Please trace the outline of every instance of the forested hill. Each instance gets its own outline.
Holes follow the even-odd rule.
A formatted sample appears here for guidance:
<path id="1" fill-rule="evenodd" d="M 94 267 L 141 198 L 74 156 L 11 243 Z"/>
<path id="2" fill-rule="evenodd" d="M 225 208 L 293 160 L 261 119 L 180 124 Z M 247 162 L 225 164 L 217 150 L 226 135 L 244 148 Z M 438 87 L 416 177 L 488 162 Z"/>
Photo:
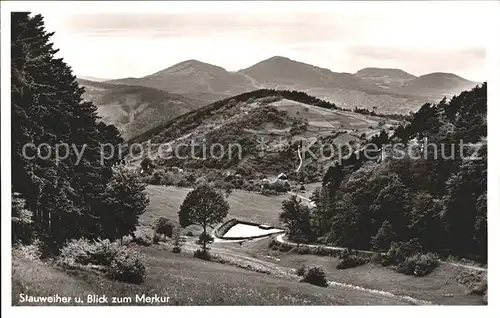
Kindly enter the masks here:
<path id="1" fill-rule="evenodd" d="M 314 227 L 317 236 L 337 245 L 385 251 L 397 242 L 428 251 L 478 259 L 486 262 L 487 254 L 487 83 L 435 105 L 427 104 L 412 116 L 409 124 L 397 128 L 391 138 L 384 134 L 374 139 L 375 143 L 388 145 L 375 160 L 351 159 L 331 168 L 325 176 L 322 189 L 315 194 L 318 208 L 314 213 Z"/>
<path id="2" fill-rule="evenodd" d="M 61 59 L 53 57 L 57 52 L 50 40 L 53 33 L 46 32 L 42 16 L 25 13 L 12 13 L 11 63 L 12 71 L 11 93 L 12 99 L 12 179 L 13 205 L 12 214 L 13 232 L 13 243 L 28 243 L 35 238 L 42 242 L 46 253 L 58 253 L 59 248 L 68 240 L 82 237 L 115 239 L 131 233 L 135 230 L 138 216 L 148 204 L 144 186 L 134 174 L 119 163 L 119 156 L 107 156 L 108 160 L 101 161 L 101 145 L 106 144 L 116 147 L 124 141 L 115 126 L 98 121 L 96 108 L 92 103 L 84 102 L 82 97 L 84 89 L 80 87 L 70 67 Z M 58 159 L 54 153 L 58 148 L 60 152 Z"/>
<path id="3" fill-rule="evenodd" d="M 339 109 L 335 104 L 309 95 L 303 92 L 283 90 L 265 89 L 259 89 L 234 96 L 214 102 L 198 109 L 193 110 L 155 127 L 147 131 L 142 134 L 130 139 L 129 143 L 134 143 L 143 142 L 161 132 L 174 123 L 195 114 L 202 116 L 225 106 L 231 101 L 240 102 L 244 102 L 251 98 L 256 99 L 279 95 L 282 98 L 290 99 L 291 100 L 328 109 Z"/>

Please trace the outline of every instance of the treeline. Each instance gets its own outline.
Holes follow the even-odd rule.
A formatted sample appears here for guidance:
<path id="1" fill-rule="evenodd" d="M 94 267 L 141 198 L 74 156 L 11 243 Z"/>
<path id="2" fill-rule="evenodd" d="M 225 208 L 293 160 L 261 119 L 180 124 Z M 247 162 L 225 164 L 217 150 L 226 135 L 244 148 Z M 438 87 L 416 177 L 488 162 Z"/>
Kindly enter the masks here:
<path id="1" fill-rule="evenodd" d="M 486 117 L 487 101 L 487 83 L 449 99 L 444 99 L 436 105 L 426 104 L 411 117 L 409 124 L 398 127 L 390 138 L 385 132 L 371 141 L 377 144 L 386 146 L 384 151 L 378 151 L 378 156 L 369 159 L 365 156 L 352 156 L 347 160 L 330 168 L 324 178 L 322 188 L 313 195 L 316 206 L 309 216 L 301 215 L 302 220 L 310 219 L 310 230 L 307 230 L 306 240 L 315 240 L 345 247 L 383 251 L 389 250 L 392 244 L 418 246 L 419 250 L 476 259 L 485 262 L 487 258 L 487 125 Z M 298 235 L 303 240 L 305 235 Z"/>
<path id="2" fill-rule="evenodd" d="M 13 243 L 29 243 L 35 238 L 42 242 L 47 253 L 58 253 L 60 248 L 69 240 L 77 238 L 107 238 L 114 240 L 134 232 L 138 219 L 148 203 L 144 185 L 136 174 L 126 168 L 115 158 L 101 162 L 101 144 L 108 144 L 116 147 L 124 141 L 116 128 L 99 121 L 94 104 L 82 101 L 83 90 L 79 85 L 69 66 L 61 59 L 54 56 L 57 52 L 50 40 L 52 34 L 45 29 L 42 16 L 25 13 L 13 13 L 11 34 L 12 100 L 12 183 L 13 200 L 12 215 L 13 228 L 12 235 Z M 62 160 L 54 155 L 55 149 L 62 144 L 69 145 L 68 157 Z M 38 153 L 34 147 L 45 144 Z"/>
<path id="3" fill-rule="evenodd" d="M 403 121 L 411 119 L 412 114 L 408 115 L 400 114 L 384 114 L 378 113 L 373 110 L 371 111 L 365 108 L 361 108 L 355 107 L 353 111 L 353 112 L 365 115 L 381 117 L 396 120 Z"/>

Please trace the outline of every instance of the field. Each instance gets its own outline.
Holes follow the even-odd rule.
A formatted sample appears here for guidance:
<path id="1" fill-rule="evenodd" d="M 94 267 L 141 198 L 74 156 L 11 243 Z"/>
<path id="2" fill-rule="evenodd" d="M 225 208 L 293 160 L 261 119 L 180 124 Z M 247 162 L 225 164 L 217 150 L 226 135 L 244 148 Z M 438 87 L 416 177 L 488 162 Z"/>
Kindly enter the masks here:
<path id="1" fill-rule="evenodd" d="M 381 129 L 388 129 L 398 124 L 397 121 L 387 119 L 379 117 L 364 115 L 352 112 L 348 112 L 339 110 L 331 110 L 286 99 L 283 99 L 271 104 L 281 110 L 287 111 L 288 115 L 292 117 L 296 116 L 308 120 L 309 125 L 308 130 L 311 134 L 328 135 L 337 130 L 345 130 L 349 133 L 359 136 L 363 133 L 370 135 L 374 133 L 378 133 Z"/>
<path id="2" fill-rule="evenodd" d="M 212 248 L 215 253 L 228 257 L 236 258 L 245 265 L 260 266 L 264 269 L 273 271 L 274 267 L 283 269 L 292 270 L 303 264 L 308 265 L 320 265 L 327 271 L 329 280 L 343 284 L 350 284 L 364 288 L 387 292 L 397 295 L 403 295 L 435 304 L 467 304 L 476 305 L 481 304 L 481 296 L 469 295 L 466 287 L 454 281 L 453 277 L 459 274 L 459 268 L 442 263 L 433 273 L 425 277 L 416 277 L 400 274 L 391 269 L 378 265 L 368 264 L 355 268 L 343 270 L 335 269 L 339 259 L 331 257 L 278 252 L 268 248 L 269 239 L 261 239 L 244 243 L 241 247 L 238 243 L 215 243 Z M 289 196 L 268 197 L 255 193 L 236 190 L 228 198 L 231 209 L 228 219 L 232 218 L 279 225 L 278 215 L 281 210 L 281 202 Z M 156 186 L 148 186 L 147 190 L 150 197 L 151 203 L 147 211 L 141 218 L 141 225 L 147 225 L 157 217 L 163 216 L 176 220 L 178 208 L 190 189 Z M 308 196 L 318 184 L 310 184 L 301 195 Z"/>
<path id="3" fill-rule="evenodd" d="M 21 306 L 19 294 L 46 296 L 57 294 L 75 297 L 90 294 L 103 294 L 132 300 L 127 304 L 136 304 L 135 295 L 159 296 L 170 297 L 168 303 L 157 303 L 156 305 L 357 305 L 421 304 L 476 305 L 482 304 L 480 296 L 468 294 L 467 288 L 453 280 L 461 269 L 444 263 L 428 276 L 420 278 L 404 275 L 378 265 L 368 264 L 351 269 L 341 270 L 335 269 L 339 260 L 333 257 L 297 254 L 271 250 L 268 246 L 270 239 L 265 238 L 237 243 L 225 242 L 214 242 L 211 247 L 211 253 L 223 258 L 225 264 L 203 261 L 191 255 L 198 247 L 195 243 L 196 237 L 188 237 L 180 254 L 173 254 L 170 242 L 147 247 L 134 246 L 141 254 L 147 270 L 147 279 L 142 285 L 136 285 L 109 280 L 100 273 L 87 270 L 64 270 L 48 263 L 37 262 L 17 258 L 13 258 L 13 304 Z M 228 218 L 233 218 L 278 225 L 281 201 L 289 196 L 267 197 L 256 193 L 241 191 L 234 191 L 228 198 L 231 209 Z M 158 217 L 163 216 L 176 221 L 178 208 L 190 189 L 159 186 L 148 186 L 147 191 L 151 201 L 146 213 L 140 217 L 140 227 L 148 227 Z M 294 270 L 302 265 L 320 265 L 326 270 L 331 286 L 324 288 L 299 282 Z M 304 195 L 308 195 L 313 187 L 309 186 Z M 189 227 L 199 232 L 199 228 Z"/>
<path id="4" fill-rule="evenodd" d="M 334 257 L 311 255 L 300 255 L 288 252 L 280 252 L 268 249 L 267 245 L 268 241 L 263 240 L 245 246 L 245 251 L 249 256 L 268 261 L 284 267 L 297 268 L 303 265 L 319 265 L 325 269 L 329 280 L 340 283 L 358 286 L 365 288 L 384 291 L 399 295 L 404 295 L 436 304 L 455 305 L 482 305 L 481 296 L 469 295 L 466 286 L 457 283 L 453 278 L 459 274 L 460 268 L 446 264 L 442 264 L 430 274 L 424 277 L 415 277 L 398 273 L 391 269 L 369 263 L 358 267 L 341 270 L 335 268 L 340 259 Z"/>
<path id="5" fill-rule="evenodd" d="M 227 219 L 236 218 L 242 220 L 268 224 L 275 226 L 279 226 L 279 214 L 281 210 L 281 203 L 291 195 L 265 196 L 257 193 L 240 190 L 235 190 L 228 196 L 228 202 L 230 206 L 230 211 Z M 179 208 L 187 194 L 192 189 L 184 188 L 158 186 L 148 185 L 147 192 L 150 199 L 150 204 L 143 215 L 139 218 L 140 225 L 147 226 L 152 224 L 158 217 L 162 216 L 177 221 Z"/>
<path id="6" fill-rule="evenodd" d="M 155 305 L 324 305 L 405 304 L 405 302 L 378 295 L 336 287 L 323 288 L 299 282 L 293 278 L 278 278 L 228 265 L 203 261 L 192 257 L 191 253 L 175 254 L 168 248 L 162 246 L 140 247 L 147 270 L 148 276 L 144 284 L 138 285 L 112 281 L 99 274 L 82 270 L 64 271 L 48 264 L 16 259 L 13 260 L 13 305 L 21 305 L 19 295 L 23 293 L 28 295 L 47 296 L 57 294 L 75 297 L 90 294 L 106 294 L 110 303 L 112 297 L 131 297 L 132 301 L 128 304 L 141 305 L 135 301 L 135 295 L 159 296 L 170 297 L 167 303 L 161 303 Z"/>

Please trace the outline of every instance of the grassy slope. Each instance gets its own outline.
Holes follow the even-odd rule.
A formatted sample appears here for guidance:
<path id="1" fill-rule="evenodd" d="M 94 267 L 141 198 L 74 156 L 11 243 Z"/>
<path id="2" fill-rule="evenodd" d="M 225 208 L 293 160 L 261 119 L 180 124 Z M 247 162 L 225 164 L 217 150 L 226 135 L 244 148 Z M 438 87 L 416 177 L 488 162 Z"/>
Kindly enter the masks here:
<path id="1" fill-rule="evenodd" d="M 311 255 L 299 255 L 291 253 L 282 253 L 268 249 L 268 240 L 260 240 L 255 242 L 247 243 L 242 247 L 237 244 L 214 245 L 214 249 L 219 253 L 245 255 L 268 262 L 273 262 L 282 267 L 296 268 L 303 264 L 315 264 L 323 266 L 327 271 L 329 279 L 334 281 L 361 286 L 367 288 L 382 290 L 401 295 L 405 295 L 439 304 L 481 304 L 481 297 L 467 294 L 467 288 L 453 281 L 452 277 L 458 274 L 457 268 L 443 264 L 427 277 L 418 278 L 397 273 L 390 269 L 369 264 L 356 268 L 344 270 L 335 269 L 339 259 L 328 257 L 323 257 Z M 228 197 L 231 208 L 228 218 L 233 217 L 252 220 L 264 223 L 280 224 L 278 219 L 281 202 L 288 196 L 268 197 L 254 193 L 242 191 L 235 191 Z M 156 217 L 164 216 L 177 221 L 177 211 L 189 189 L 158 186 L 148 186 L 147 190 L 151 203 L 146 212 L 141 218 L 141 225 L 149 225 Z M 306 190 L 306 197 L 312 188 Z"/>
<path id="2" fill-rule="evenodd" d="M 192 257 L 191 254 L 173 254 L 169 248 L 154 246 L 140 249 L 147 268 L 148 277 L 142 285 L 136 285 L 112 281 L 96 273 L 79 270 L 66 272 L 47 264 L 17 259 L 13 259 L 13 305 L 19 305 L 19 294 L 23 293 L 35 296 L 46 296 L 57 294 L 71 296 L 84 296 L 90 293 L 112 296 L 129 296 L 133 298 L 144 293 L 148 296 L 170 296 L 169 305 L 332 305 L 401 304 L 401 301 L 378 295 L 336 287 L 322 288 L 288 279 L 282 279 L 238 268 L 233 266 L 203 261 Z"/>
<path id="3" fill-rule="evenodd" d="M 437 304 L 456 305 L 482 305 L 481 296 L 469 295 L 467 287 L 458 283 L 453 278 L 459 274 L 460 269 L 451 265 L 442 264 L 430 274 L 424 277 L 417 277 L 400 274 L 391 269 L 379 265 L 367 264 L 355 268 L 340 270 L 335 267 L 340 259 L 332 257 L 311 255 L 300 255 L 288 252 L 280 252 L 268 249 L 268 240 L 262 240 L 245 246 L 245 251 L 249 256 L 275 263 L 280 266 L 295 268 L 305 265 L 321 265 L 327 272 L 328 279 L 333 281 L 360 286 L 365 288 L 381 290 L 400 295 L 405 295 Z M 239 249 L 235 245 L 233 249 Z"/>
<path id="4" fill-rule="evenodd" d="M 234 218 L 275 225 L 279 225 L 279 221 L 278 217 L 281 210 L 281 202 L 290 196 L 288 195 L 283 195 L 266 197 L 260 194 L 238 190 L 234 190 L 228 198 L 230 209 L 227 219 Z M 146 226 L 151 224 L 157 218 L 161 216 L 177 221 L 179 208 L 190 189 L 186 188 L 182 188 L 148 185 L 147 192 L 150 199 L 150 204 L 147 208 L 145 213 L 140 217 L 140 225 Z"/>

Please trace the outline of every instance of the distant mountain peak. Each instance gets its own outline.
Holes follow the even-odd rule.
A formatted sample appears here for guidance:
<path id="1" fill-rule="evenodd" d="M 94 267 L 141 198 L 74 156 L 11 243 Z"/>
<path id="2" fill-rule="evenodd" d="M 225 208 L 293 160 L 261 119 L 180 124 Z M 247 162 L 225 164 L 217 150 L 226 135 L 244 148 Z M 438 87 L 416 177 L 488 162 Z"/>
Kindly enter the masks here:
<path id="1" fill-rule="evenodd" d="M 414 75 L 397 68 L 384 68 L 372 67 L 368 67 L 357 71 L 354 75 L 361 77 L 369 77 L 386 76 L 403 79 L 412 79 L 418 77 Z"/>
<path id="2" fill-rule="evenodd" d="M 267 61 L 271 61 L 280 60 L 293 61 L 290 58 L 282 56 L 274 56 L 268 59 L 267 60 Z"/>
<path id="3" fill-rule="evenodd" d="M 425 74 L 420 76 L 421 78 L 424 77 L 435 77 L 450 78 L 461 79 L 459 80 L 470 81 L 453 73 L 439 72 L 433 72 L 431 73 Z"/>
<path id="4" fill-rule="evenodd" d="M 158 72 L 152 74 L 146 77 L 152 77 L 160 75 L 177 73 L 181 72 L 192 71 L 199 71 L 209 73 L 226 73 L 227 71 L 223 68 L 219 66 L 200 61 L 195 59 L 190 59 L 185 61 L 175 64 L 169 67 Z"/>

